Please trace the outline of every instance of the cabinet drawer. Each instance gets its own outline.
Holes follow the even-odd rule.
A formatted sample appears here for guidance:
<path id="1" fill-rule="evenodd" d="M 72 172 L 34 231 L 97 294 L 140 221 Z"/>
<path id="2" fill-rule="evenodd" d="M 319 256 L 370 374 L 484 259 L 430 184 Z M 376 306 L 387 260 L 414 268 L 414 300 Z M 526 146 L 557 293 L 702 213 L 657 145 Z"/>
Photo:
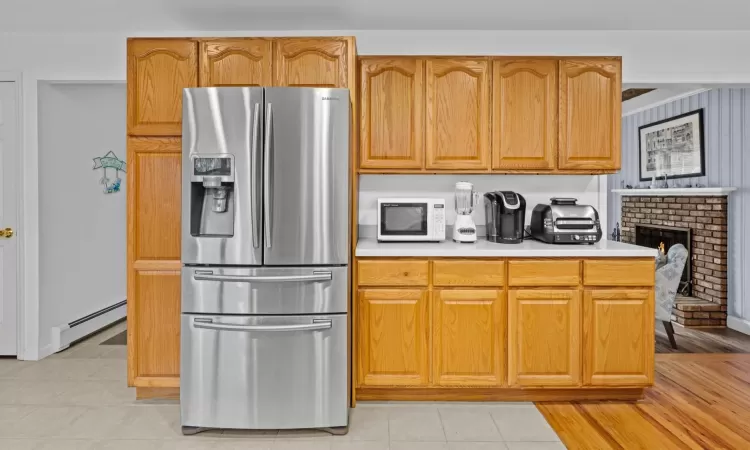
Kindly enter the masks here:
<path id="1" fill-rule="evenodd" d="M 433 262 L 433 286 L 504 286 L 504 261 L 482 261 L 460 260 L 439 260 Z"/>
<path id="2" fill-rule="evenodd" d="M 653 286 L 655 282 L 655 262 L 652 260 L 594 260 L 584 261 L 584 284 L 591 286 Z"/>
<path id="3" fill-rule="evenodd" d="M 509 286 L 573 286 L 578 285 L 580 280 L 578 260 L 531 260 L 529 261 L 509 261 L 509 268 L 508 272 Z"/>
<path id="4" fill-rule="evenodd" d="M 426 286 L 428 283 L 428 262 L 425 260 L 387 260 L 383 261 L 358 261 L 358 284 L 361 286 Z"/>

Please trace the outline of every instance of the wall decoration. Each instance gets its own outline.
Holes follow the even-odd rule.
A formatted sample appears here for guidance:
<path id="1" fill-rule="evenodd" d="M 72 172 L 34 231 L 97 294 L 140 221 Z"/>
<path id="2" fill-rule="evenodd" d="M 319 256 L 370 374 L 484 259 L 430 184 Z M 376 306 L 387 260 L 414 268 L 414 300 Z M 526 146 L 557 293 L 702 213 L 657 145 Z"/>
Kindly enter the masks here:
<path id="1" fill-rule="evenodd" d="M 639 127 L 639 175 L 641 181 L 648 181 L 654 177 L 658 179 L 669 179 L 705 176 L 705 161 L 703 108 Z"/>
<path id="2" fill-rule="evenodd" d="M 93 170 L 102 169 L 103 175 L 99 182 L 104 185 L 104 193 L 109 194 L 119 192 L 122 180 L 119 175 L 119 171 L 126 172 L 126 162 L 118 159 L 113 151 L 109 151 L 105 156 L 93 158 L 94 164 Z M 114 169 L 115 180 L 113 180 L 108 177 L 107 169 Z"/>

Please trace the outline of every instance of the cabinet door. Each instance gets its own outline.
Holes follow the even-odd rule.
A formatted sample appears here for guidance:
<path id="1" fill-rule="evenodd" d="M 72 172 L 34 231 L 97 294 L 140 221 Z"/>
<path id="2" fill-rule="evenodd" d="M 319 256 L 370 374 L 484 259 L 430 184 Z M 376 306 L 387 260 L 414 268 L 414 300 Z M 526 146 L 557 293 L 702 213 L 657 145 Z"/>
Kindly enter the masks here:
<path id="1" fill-rule="evenodd" d="M 509 293 L 508 306 L 508 350 L 509 384 L 513 386 L 575 386 L 580 384 L 580 338 L 581 334 L 580 319 L 580 300 L 581 294 L 579 290 L 535 290 L 511 289 Z"/>
<path id="2" fill-rule="evenodd" d="M 414 386 L 427 385 L 429 381 L 428 364 L 429 352 L 428 337 L 429 329 L 427 291 L 422 289 L 365 289 L 358 292 L 359 308 L 358 346 L 359 354 L 358 380 L 360 385 L 379 386 Z"/>
<path id="3" fill-rule="evenodd" d="M 559 74 L 560 86 L 559 135 L 560 136 L 558 169 L 615 171 L 620 169 L 621 163 L 621 61 L 612 59 L 569 59 L 560 61 Z"/>
<path id="4" fill-rule="evenodd" d="M 181 137 L 129 137 L 127 141 L 128 158 L 127 220 L 128 230 L 127 254 L 128 276 L 128 341 L 133 344 L 128 346 L 128 384 L 140 387 L 179 387 L 180 280 L 181 154 Z"/>
<path id="5" fill-rule="evenodd" d="M 522 60 L 500 59 L 493 61 L 492 128 L 492 169 L 505 169 L 520 170 L 524 169 L 545 170 L 554 169 L 557 150 L 557 60 Z"/>
<path id="6" fill-rule="evenodd" d="M 584 383 L 588 385 L 605 386 L 643 386 L 653 384 L 654 370 L 654 290 L 634 289 L 585 290 L 584 307 L 584 356 L 583 361 Z"/>
<path id="7" fill-rule="evenodd" d="M 448 290 L 440 289 L 433 292 L 433 384 L 444 386 L 498 386 L 503 384 L 504 362 L 504 297 L 500 290 Z"/>
<path id="8" fill-rule="evenodd" d="M 275 40 L 274 45 L 274 62 L 273 66 L 274 78 L 274 85 L 284 87 L 307 87 L 354 88 L 348 84 L 348 71 L 354 69 L 349 62 L 350 41 L 343 38 L 284 38 Z"/>
<path id="9" fill-rule="evenodd" d="M 129 39 L 128 44 L 128 134 L 147 136 L 180 136 L 182 132 L 181 122 L 182 114 L 182 88 L 196 87 L 198 83 L 198 69 L 197 42 L 189 39 Z"/>
<path id="10" fill-rule="evenodd" d="M 128 308 L 128 347 L 133 346 L 134 358 L 129 358 L 130 370 L 134 373 L 133 381 L 136 386 L 154 387 L 177 386 L 179 382 L 180 364 L 180 271 L 153 271 L 148 270 L 135 272 L 135 299 L 129 299 Z"/>
<path id="11" fill-rule="evenodd" d="M 128 219 L 129 239 L 128 246 L 133 250 L 133 261 L 148 260 L 180 260 L 181 252 L 181 153 L 181 138 L 140 138 L 130 137 L 128 141 Z"/>
<path id="12" fill-rule="evenodd" d="M 272 41 L 265 39 L 221 39 L 200 41 L 200 86 L 210 87 L 231 86 L 272 86 Z"/>
<path id="13" fill-rule="evenodd" d="M 480 170 L 489 169 L 489 84 L 488 61 L 483 59 L 431 59 L 426 61 L 426 107 L 427 117 L 426 136 L 427 168 L 452 170 L 471 169 Z"/>
<path id="14" fill-rule="evenodd" d="M 424 82 L 424 61 L 415 59 L 376 59 L 361 60 L 361 89 L 360 93 L 362 102 L 360 167 L 378 169 L 422 169 L 424 153 L 423 138 L 424 130 L 423 126 L 424 104 L 423 100 Z"/>

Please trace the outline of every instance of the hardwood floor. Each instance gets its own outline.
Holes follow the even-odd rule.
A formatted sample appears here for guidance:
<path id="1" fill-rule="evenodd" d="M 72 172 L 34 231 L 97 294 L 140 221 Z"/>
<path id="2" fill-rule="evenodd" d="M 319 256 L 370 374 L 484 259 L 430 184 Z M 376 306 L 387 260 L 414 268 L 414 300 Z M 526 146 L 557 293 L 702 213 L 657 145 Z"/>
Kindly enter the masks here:
<path id="1" fill-rule="evenodd" d="M 537 407 L 556 431 L 568 449 L 654 449 L 750 449 L 750 354 L 658 354 L 656 358 L 656 374 L 654 387 L 648 390 L 644 400 L 631 403 L 599 402 L 583 403 L 572 402 L 552 403 L 538 403 Z"/>
<path id="2" fill-rule="evenodd" d="M 676 342 L 679 349 L 673 349 L 670 345 L 665 331 L 662 324 L 657 321 L 656 332 L 656 353 L 750 353 L 750 336 L 728 328 L 685 328 L 674 324 Z"/>

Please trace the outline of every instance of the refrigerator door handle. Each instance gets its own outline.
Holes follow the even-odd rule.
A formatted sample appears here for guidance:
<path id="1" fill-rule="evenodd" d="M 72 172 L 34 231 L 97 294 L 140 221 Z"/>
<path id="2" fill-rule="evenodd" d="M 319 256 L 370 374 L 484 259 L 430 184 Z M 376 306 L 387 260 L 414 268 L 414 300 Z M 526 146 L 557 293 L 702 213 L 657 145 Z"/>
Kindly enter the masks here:
<path id="1" fill-rule="evenodd" d="M 260 103 L 256 103 L 254 111 L 252 146 L 251 151 L 252 177 L 255 184 L 250 200 L 251 202 L 251 212 L 252 222 L 254 229 L 252 234 L 253 248 L 259 248 L 259 237 L 261 232 L 260 221 L 260 200 L 258 197 L 259 188 L 258 183 L 259 178 L 258 173 L 259 160 L 258 155 L 258 142 L 260 138 Z"/>
<path id="2" fill-rule="evenodd" d="M 272 206 L 271 203 L 271 175 L 272 171 L 271 162 L 271 145 L 272 123 L 272 103 L 267 104 L 265 129 L 264 158 L 264 229 L 265 245 L 267 249 L 271 247 Z"/>
<path id="3" fill-rule="evenodd" d="M 332 329 L 332 320 L 325 320 L 315 319 L 309 324 L 277 325 L 267 325 L 263 326 L 251 325 L 242 325 L 219 323 L 214 323 L 212 319 L 195 318 L 193 322 L 194 328 L 198 328 L 223 331 L 239 331 L 243 332 L 256 331 L 286 332 L 291 331 L 311 331 Z"/>
<path id="4" fill-rule="evenodd" d="M 271 276 L 253 276 L 231 275 L 214 275 L 211 273 L 207 273 L 200 271 L 196 271 L 194 275 L 194 280 L 199 281 L 243 282 L 251 283 L 256 282 L 295 282 L 318 281 L 328 281 L 332 280 L 332 272 L 324 271 L 315 271 L 309 275 Z"/>

